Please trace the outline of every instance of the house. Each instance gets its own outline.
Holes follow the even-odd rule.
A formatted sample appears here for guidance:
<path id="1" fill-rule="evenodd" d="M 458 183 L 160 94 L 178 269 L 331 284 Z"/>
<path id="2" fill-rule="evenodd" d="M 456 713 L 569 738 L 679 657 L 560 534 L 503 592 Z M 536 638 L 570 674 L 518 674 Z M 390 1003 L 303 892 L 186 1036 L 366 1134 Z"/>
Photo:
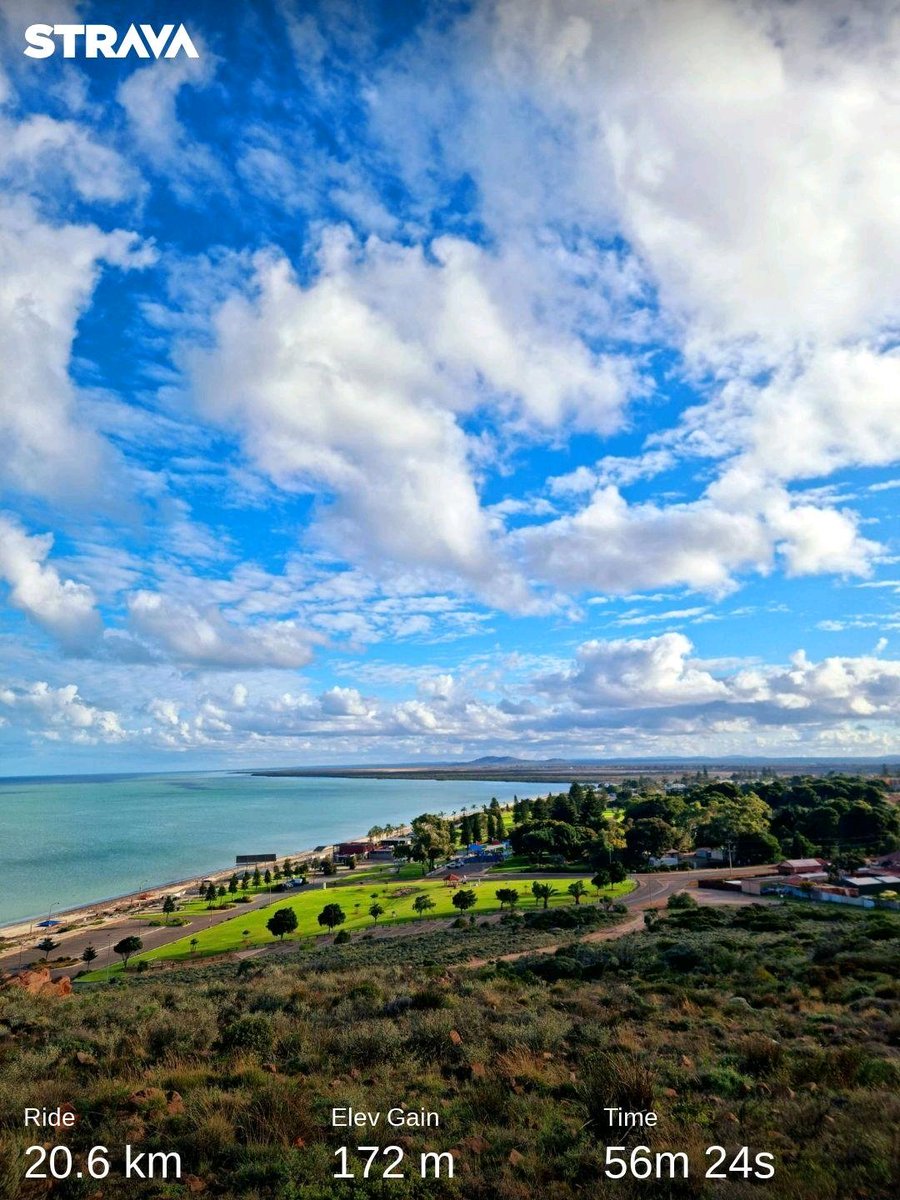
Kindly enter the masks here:
<path id="1" fill-rule="evenodd" d="M 807 875 L 821 872 L 827 865 L 825 860 L 818 858 L 804 858 L 800 859 L 788 859 L 778 863 L 776 869 L 779 875 L 789 876 L 794 875 Z"/>
<path id="2" fill-rule="evenodd" d="M 761 895 L 775 891 L 786 883 L 783 876 L 758 876 L 742 878 L 740 882 L 741 893 L 753 895 Z"/>
<path id="3" fill-rule="evenodd" d="M 394 862 L 394 850 L 392 846 L 380 845 L 369 852 L 367 856 L 367 861 L 390 862 Z"/>
<path id="4" fill-rule="evenodd" d="M 845 887 L 854 889 L 861 895 L 873 895 L 885 891 L 900 891 L 900 876 L 889 875 L 875 876 L 848 875 L 841 877 L 840 883 Z"/>
<path id="5" fill-rule="evenodd" d="M 338 857 L 344 858 L 352 856 L 365 858 L 371 851 L 375 849 L 375 843 L 368 841 L 351 841 L 338 844 L 336 853 Z"/>
<path id="6" fill-rule="evenodd" d="M 696 866 L 700 867 L 714 863 L 720 863 L 725 861 L 726 855 L 724 849 L 717 847 L 700 846 L 696 848 L 690 857 L 692 857 Z"/>
<path id="7" fill-rule="evenodd" d="M 673 867 L 677 868 L 680 864 L 682 857 L 677 850 L 666 850 L 659 855 L 650 857 L 648 861 L 651 867 Z"/>
<path id="8" fill-rule="evenodd" d="M 483 846 L 483 852 L 486 857 L 490 857 L 502 859 L 508 856 L 511 851 L 509 842 L 490 842 Z"/>

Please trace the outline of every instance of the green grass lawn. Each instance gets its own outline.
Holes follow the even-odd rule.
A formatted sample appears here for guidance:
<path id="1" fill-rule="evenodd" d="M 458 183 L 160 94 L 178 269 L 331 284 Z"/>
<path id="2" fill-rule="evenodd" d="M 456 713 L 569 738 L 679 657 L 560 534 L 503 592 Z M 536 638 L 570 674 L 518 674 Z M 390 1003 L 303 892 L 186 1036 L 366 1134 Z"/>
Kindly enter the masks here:
<path id="1" fill-rule="evenodd" d="M 405 884 L 398 882 L 314 889 L 300 894 L 278 894 L 272 897 L 272 904 L 253 911 L 238 911 L 234 916 L 212 928 L 192 934 L 134 957 L 130 962 L 130 971 L 139 961 L 182 960 L 273 944 L 274 940 L 265 924 L 277 908 L 288 907 L 297 913 L 299 927 L 286 941 L 328 933 L 318 924 L 317 917 L 327 903 L 338 903 L 347 917 L 341 928 L 353 931 L 373 928 L 374 923 L 367 910 L 376 900 L 386 910 L 378 924 L 386 924 L 425 919 L 454 917 L 459 914 L 450 901 L 458 887 L 420 878 Z M 498 911 L 500 906 L 495 894 L 499 880 L 471 885 L 477 896 L 476 906 L 468 911 L 483 914 Z M 520 893 L 519 908 L 526 909 L 536 907 L 528 879 L 512 883 Z M 414 910 L 413 902 L 419 894 L 427 894 L 436 904 L 422 919 Z M 549 902 L 552 906 L 574 903 L 563 882 Z M 613 886 L 601 893 L 616 898 L 631 888 L 630 882 Z M 80 977 L 89 981 L 107 977 L 105 968 Z M 595 899 L 592 889 L 582 904 Z M 112 975 L 121 972 L 121 966 L 112 967 Z M 191 947 L 191 939 L 196 938 L 197 946 Z"/>

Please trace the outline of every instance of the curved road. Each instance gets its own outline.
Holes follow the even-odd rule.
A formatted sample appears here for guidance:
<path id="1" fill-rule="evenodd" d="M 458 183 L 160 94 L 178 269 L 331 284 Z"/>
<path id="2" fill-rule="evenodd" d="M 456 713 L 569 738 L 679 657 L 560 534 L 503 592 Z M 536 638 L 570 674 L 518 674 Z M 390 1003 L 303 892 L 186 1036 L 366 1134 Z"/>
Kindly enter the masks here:
<path id="1" fill-rule="evenodd" d="M 54 979 L 83 969 L 79 958 L 86 945 L 93 944 L 99 955 L 90 969 L 97 970 L 119 961 L 110 948 L 121 939 L 132 934 L 142 938 L 145 950 L 158 947 L 231 919 L 238 919 L 243 911 L 250 912 L 284 900 L 289 893 L 262 893 L 240 908 L 191 915 L 189 926 L 149 926 L 147 920 L 125 917 L 103 926 L 82 927 L 58 935 L 59 947 L 53 954 L 79 959 L 78 965 L 50 969 Z M 699 870 L 637 874 L 630 877 L 637 886 L 619 901 L 638 912 L 661 905 L 672 894 L 703 878 L 731 878 L 772 872 L 772 867 L 757 866 L 741 868 L 716 868 Z M 540 879 L 570 882 L 580 877 L 572 873 L 538 871 L 495 874 L 486 869 L 466 875 L 466 882 L 496 882 L 498 887 L 524 880 Z M 26 939 L 16 947 L 0 955 L 0 972 L 14 972 L 40 958 L 33 942 Z M 737 893 L 711 892 L 710 896 L 722 903 L 737 897 Z M 350 878 L 339 880 L 328 880 L 328 890 L 355 882 Z M 319 890 L 322 882 L 318 880 L 301 891 Z M 438 873 L 427 877 L 437 881 L 442 875 Z M 616 931 L 628 931 L 620 924 Z"/>

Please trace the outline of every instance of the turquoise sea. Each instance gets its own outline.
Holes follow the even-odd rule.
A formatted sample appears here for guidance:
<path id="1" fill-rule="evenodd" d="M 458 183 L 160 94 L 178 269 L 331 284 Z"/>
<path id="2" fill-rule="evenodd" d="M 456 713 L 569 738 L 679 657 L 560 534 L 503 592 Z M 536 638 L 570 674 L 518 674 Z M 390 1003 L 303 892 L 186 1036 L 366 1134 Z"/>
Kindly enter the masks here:
<path id="1" fill-rule="evenodd" d="M 290 853 L 359 835 L 375 824 L 399 824 L 424 811 L 450 811 L 487 802 L 495 795 L 500 800 L 568 786 L 492 782 L 313 778 L 274 778 L 222 773 L 0 779 L 0 924 L 45 917 L 49 913 L 230 866 L 238 853 Z"/>

